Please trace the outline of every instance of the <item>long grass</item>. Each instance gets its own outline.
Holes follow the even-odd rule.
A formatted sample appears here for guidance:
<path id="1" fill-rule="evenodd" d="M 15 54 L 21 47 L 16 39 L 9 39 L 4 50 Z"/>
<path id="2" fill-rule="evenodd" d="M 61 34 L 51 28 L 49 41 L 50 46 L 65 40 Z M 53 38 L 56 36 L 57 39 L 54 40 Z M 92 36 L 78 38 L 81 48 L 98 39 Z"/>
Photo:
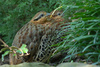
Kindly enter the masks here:
<path id="1" fill-rule="evenodd" d="M 71 17 L 72 21 L 73 22 L 68 22 L 71 24 L 67 26 L 65 26 L 65 27 L 67 31 L 66 32 L 66 36 L 62 37 L 64 38 L 64 41 L 62 43 L 56 44 L 58 52 L 64 50 L 69 54 L 63 59 L 66 59 L 70 57 L 70 58 L 74 57 L 75 58 L 77 54 L 77 56 L 81 56 L 85 58 L 86 62 L 87 62 L 91 61 L 93 65 L 94 64 L 100 64 L 100 1 L 88 0 L 81 1 L 77 0 L 75 0 L 77 2 L 73 2 L 75 1 L 73 0 L 72 0 L 73 4 L 66 4 L 66 2 L 63 2 L 66 0 L 62 0 L 62 2 L 65 10 L 68 6 L 70 8 L 68 9 L 67 9 L 64 15 L 65 15 L 64 19 L 65 18 Z"/>

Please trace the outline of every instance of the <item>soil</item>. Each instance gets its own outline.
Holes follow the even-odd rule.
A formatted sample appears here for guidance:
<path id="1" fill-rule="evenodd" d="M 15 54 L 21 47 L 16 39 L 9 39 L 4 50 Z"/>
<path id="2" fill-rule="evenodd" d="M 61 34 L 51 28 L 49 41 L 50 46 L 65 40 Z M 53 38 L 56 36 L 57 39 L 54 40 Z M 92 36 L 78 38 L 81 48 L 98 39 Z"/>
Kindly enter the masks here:
<path id="1" fill-rule="evenodd" d="M 0 59 L 0 65 L 7 64 L 9 64 L 9 56 L 6 56 L 3 62 L 1 58 Z"/>

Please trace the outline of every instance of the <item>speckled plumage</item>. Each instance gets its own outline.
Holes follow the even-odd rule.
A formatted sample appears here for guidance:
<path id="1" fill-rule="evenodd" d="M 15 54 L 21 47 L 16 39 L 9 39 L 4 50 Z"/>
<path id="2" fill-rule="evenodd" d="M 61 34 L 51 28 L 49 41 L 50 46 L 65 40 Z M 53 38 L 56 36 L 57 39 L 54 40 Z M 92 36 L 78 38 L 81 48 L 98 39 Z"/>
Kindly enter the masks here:
<path id="1" fill-rule="evenodd" d="M 54 47 L 49 47 L 52 45 L 58 43 L 58 41 L 61 41 L 61 38 L 59 38 L 63 35 L 59 35 L 60 31 L 62 30 L 61 27 L 65 25 L 60 25 L 63 24 L 59 22 L 62 22 L 64 20 L 59 14 L 58 16 L 56 11 L 52 16 L 52 18 L 49 17 L 51 16 L 47 16 L 46 13 L 47 12 L 42 11 L 44 12 L 40 12 L 35 15 L 32 19 L 31 21 L 26 24 L 19 30 L 15 36 L 14 40 L 13 41 L 12 46 L 20 47 L 23 45 L 21 44 L 26 44 L 29 51 L 30 55 L 26 57 L 21 57 L 24 58 L 20 60 L 20 57 L 19 60 L 21 61 L 22 60 L 22 62 L 24 61 L 27 62 L 25 61 L 29 62 L 36 61 L 45 62 L 49 60 L 50 56 L 51 55 L 53 51 L 52 48 Z M 14 59 L 14 64 L 17 64 L 18 61 Z M 42 15 L 40 14 L 43 14 L 43 17 Z M 41 15 L 41 18 L 40 16 Z"/>

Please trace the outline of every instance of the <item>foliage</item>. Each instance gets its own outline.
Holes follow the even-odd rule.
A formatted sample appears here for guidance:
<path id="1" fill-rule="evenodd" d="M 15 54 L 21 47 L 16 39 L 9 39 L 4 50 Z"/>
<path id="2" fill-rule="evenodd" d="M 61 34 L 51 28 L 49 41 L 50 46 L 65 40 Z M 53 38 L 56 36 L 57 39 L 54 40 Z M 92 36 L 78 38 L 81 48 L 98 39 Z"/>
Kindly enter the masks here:
<path id="1" fill-rule="evenodd" d="M 4 57 L 7 55 L 9 55 L 9 60 L 10 60 L 9 62 L 12 66 L 14 64 L 13 60 L 14 58 L 13 57 L 14 55 L 17 59 L 19 55 L 19 57 L 20 57 L 29 55 L 28 50 L 26 47 L 26 44 L 22 44 L 22 46 L 20 48 L 18 47 L 13 46 L 9 47 L 0 37 L 0 42 L 4 43 L 3 44 L 2 46 L 4 47 L 0 50 L 0 53 L 4 52 L 2 55 L 2 61 L 4 61 Z"/>
<path id="2" fill-rule="evenodd" d="M 68 54 L 65 58 L 65 59 L 68 58 L 73 58 L 73 57 L 75 58 L 77 56 L 84 56 L 86 60 L 86 62 L 92 61 L 94 65 L 95 64 L 100 64 L 100 0 L 86 0 L 82 1 L 76 0 L 72 0 L 67 2 L 66 0 L 61 0 L 61 5 L 63 5 L 63 9 L 66 11 L 64 15 L 65 15 L 65 18 L 71 17 L 72 21 L 73 22 L 69 22 L 70 24 L 69 26 L 65 26 L 66 29 L 67 27 L 66 36 L 62 37 L 66 39 L 62 42 L 58 44 L 56 44 L 58 52 L 64 50 L 68 50 L 66 51 Z"/>
<path id="3" fill-rule="evenodd" d="M 4 40 L 7 44 L 11 44 L 16 33 L 23 25 L 31 20 L 31 19 L 37 12 L 42 11 L 50 12 L 54 9 L 59 6 L 60 2 L 59 4 L 59 1 L 55 0 L 0 0 L 0 20 L 1 18 L 0 23 L 0 35 L 2 35 Z"/>
<path id="4" fill-rule="evenodd" d="M 0 21 L 0 35 L 1 35 L 5 36 L 3 38 L 7 44 L 11 44 L 14 37 L 17 31 L 35 15 L 38 11 L 45 11 L 50 12 L 56 8 L 60 6 L 64 6 L 62 8 L 64 11 L 64 18 L 67 19 L 72 19 L 72 22 L 67 22 L 71 24 L 69 25 L 64 27 L 67 28 L 66 34 L 67 35 L 63 37 L 64 39 L 64 41 L 57 44 L 54 46 L 58 46 L 57 48 L 58 52 L 63 50 L 67 52 L 68 54 L 69 55 L 65 57 L 65 59 L 70 57 L 70 58 L 78 56 L 84 56 L 86 60 L 86 62 L 91 61 L 95 64 L 100 64 L 100 35 L 99 37 L 100 33 L 100 0 L 24 0 L 26 1 L 22 0 L 15 1 L 13 0 L 0 0 L 0 19 L 3 19 L 1 20 Z M 8 52 L 4 54 L 5 56 Z M 65 29 L 64 31 L 61 32 L 65 32 Z"/>
<path id="5" fill-rule="evenodd" d="M 18 53 L 23 55 L 21 56 L 25 56 L 23 54 L 26 53 L 28 53 L 28 49 L 27 49 L 25 44 L 24 44 L 19 48 L 18 48 L 14 46 L 8 47 L 10 46 L 4 45 L 3 44 L 4 48 L 1 49 L 0 52 L 4 52 L 4 54 L 2 54 L 2 61 L 4 61 L 4 57 L 7 55 L 11 54 L 12 52 L 13 56 L 16 56 L 17 52 Z"/>

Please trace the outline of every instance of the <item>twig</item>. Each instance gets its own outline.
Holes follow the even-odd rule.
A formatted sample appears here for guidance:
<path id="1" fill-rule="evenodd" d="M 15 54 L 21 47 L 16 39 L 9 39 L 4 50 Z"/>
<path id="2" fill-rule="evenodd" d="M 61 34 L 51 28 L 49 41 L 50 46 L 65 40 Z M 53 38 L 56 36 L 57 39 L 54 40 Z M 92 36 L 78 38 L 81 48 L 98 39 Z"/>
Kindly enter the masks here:
<path id="1" fill-rule="evenodd" d="M 0 41 L 4 44 L 5 47 L 10 47 L 3 41 L 0 37 Z"/>
<path id="2" fill-rule="evenodd" d="M 59 9 L 63 7 L 61 6 L 57 8 L 52 12 L 52 14 L 50 15 L 50 19 L 54 13 Z"/>

